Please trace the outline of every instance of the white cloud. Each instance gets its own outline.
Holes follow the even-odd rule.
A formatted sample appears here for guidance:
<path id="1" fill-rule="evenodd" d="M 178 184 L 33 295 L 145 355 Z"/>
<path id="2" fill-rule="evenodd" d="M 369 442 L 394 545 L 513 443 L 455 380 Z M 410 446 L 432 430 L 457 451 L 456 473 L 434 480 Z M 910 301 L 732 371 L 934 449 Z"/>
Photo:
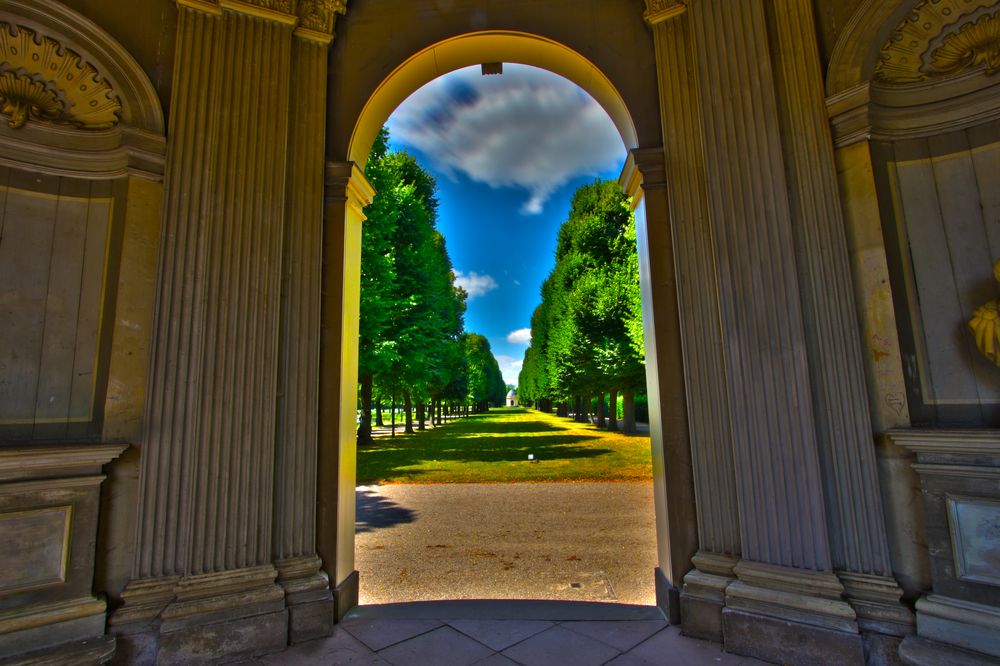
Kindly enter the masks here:
<path id="1" fill-rule="evenodd" d="M 516 386 L 518 382 L 518 376 L 523 364 L 523 359 L 501 354 L 502 355 L 495 355 L 505 382 Z"/>
<path id="2" fill-rule="evenodd" d="M 507 342 L 514 344 L 530 344 L 531 340 L 531 328 L 523 328 L 521 329 L 515 330 L 509 333 L 506 337 Z"/>
<path id="3" fill-rule="evenodd" d="M 394 140 L 417 149 L 431 160 L 438 170 L 452 177 L 457 173 L 463 173 L 473 180 L 495 187 L 519 187 L 527 190 L 528 197 L 522 207 L 523 214 L 540 214 L 551 193 L 577 176 L 593 176 L 620 167 L 625 151 L 621 138 L 607 114 L 588 94 L 571 82 L 547 71 L 522 65 L 506 64 L 503 76 L 481 77 L 478 67 L 463 69 L 432 81 L 409 97 L 387 121 Z"/>
<path id="4" fill-rule="evenodd" d="M 455 270 L 456 277 L 455 284 L 466 291 L 470 300 L 483 295 L 495 289 L 499 286 L 495 279 L 489 275 L 481 275 L 473 271 L 466 274 L 461 271 Z"/>

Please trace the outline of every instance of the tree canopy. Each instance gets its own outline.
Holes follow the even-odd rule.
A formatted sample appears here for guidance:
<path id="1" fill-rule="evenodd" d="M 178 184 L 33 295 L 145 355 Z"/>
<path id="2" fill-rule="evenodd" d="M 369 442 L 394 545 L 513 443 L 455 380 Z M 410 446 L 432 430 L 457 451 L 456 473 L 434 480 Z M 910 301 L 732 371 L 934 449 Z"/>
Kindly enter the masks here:
<path id="1" fill-rule="evenodd" d="M 412 430 L 410 406 L 415 404 L 422 428 L 425 404 L 448 402 L 470 405 L 503 404 L 503 396 L 494 401 L 494 395 L 469 378 L 488 364 L 485 358 L 470 359 L 472 351 L 480 355 L 479 347 L 471 344 L 464 330 L 465 292 L 455 284 L 455 276 L 444 238 L 437 228 L 436 181 L 409 153 L 390 151 L 388 131 L 383 128 L 374 144 L 364 173 L 377 192 L 372 202 L 364 211 L 366 218 L 362 228 L 361 287 L 359 339 L 360 443 L 370 442 L 372 400 L 380 397 L 393 404 L 405 403 L 407 430 Z M 497 366 L 485 338 L 481 337 L 493 366 Z"/>
<path id="2" fill-rule="evenodd" d="M 519 401 L 548 408 L 552 403 L 620 391 L 627 397 L 645 389 L 645 371 L 635 221 L 627 198 L 614 181 L 599 181 L 580 188 L 574 195 L 569 216 L 560 228 L 556 253 L 556 264 L 541 288 L 542 301 L 533 314 L 531 344 L 526 351 L 518 385 Z"/>

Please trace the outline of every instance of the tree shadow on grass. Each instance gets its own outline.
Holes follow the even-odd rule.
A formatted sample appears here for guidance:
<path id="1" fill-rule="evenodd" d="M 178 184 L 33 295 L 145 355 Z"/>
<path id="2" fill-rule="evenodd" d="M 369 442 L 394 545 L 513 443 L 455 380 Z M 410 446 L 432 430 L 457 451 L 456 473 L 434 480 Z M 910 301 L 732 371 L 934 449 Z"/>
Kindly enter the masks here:
<path id="1" fill-rule="evenodd" d="M 494 421 L 485 420 L 471 423 L 464 427 L 455 427 L 452 432 L 459 433 L 464 430 L 478 434 L 505 434 L 545 432 L 558 432 L 567 431 L 568 428 L 541 421 Z M 463 426 L 467 424 L 456 424 L 456 426 Z"/>
<path id="2" fill-rule="evenodd" d="M 431 439 L 427 438 L 410 439 L 358 451 L 358 473 L 359 483 L 371 482 L 394 478 L 401 474 L 411 478 L 424 474 L 423 470 L 407 469 L 428 461 L 456 463 L 500 463 L 525 461 L 529 453 L 538 461 L 586 459 L 594 458 L 613 453 L 612 449 L 587 446 L 581 443 L 600 437 L 585 435 L 545 435 L 526 437 L 515 435 L 509 438 L 490 436 L 472 436 Z"/>
<path id="3" fill-rule="evenodd" d="M 398 524 L 411 523 L 416 519 L 417 512 L 397 504 L 391 500 L 369 489 L 357 489 L 356 494 L 356 533 L 363 533 L 372 532 L 378 529 L 392 527 Z"/>

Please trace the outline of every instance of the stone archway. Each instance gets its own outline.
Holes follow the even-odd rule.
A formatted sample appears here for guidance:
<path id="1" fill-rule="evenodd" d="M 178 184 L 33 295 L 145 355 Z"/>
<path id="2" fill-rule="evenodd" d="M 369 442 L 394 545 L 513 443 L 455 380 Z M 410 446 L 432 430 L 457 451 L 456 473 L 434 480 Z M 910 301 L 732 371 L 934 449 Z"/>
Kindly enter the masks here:
<path id="1" fill-rule="evenodd" d="M 345 221 L 342 233 L 335 231 L 337 242 L 326 246 L 338 256 L 328 256 L 324 264 L 329 268 L 340 262 L 343 274 L 325 276 L 328 286 L 337 278 L 337 301 L 324 303 L 327 312 L 341 313 L 340 348 L 324 347 L 321 374 L 328 383 L 320 396 L 325 405 L 329 397 L 339 396 L 339 420 L 327 415 L 320 427 L 320 469 L 317 549 L 338 589 L 338 614 L 342 614 L 356 599 L 358 581 L 354 567 L 354 491 L 356 467 L 354 416 L 356 408 L 358 302 L 361 210 L 370 191 L 361 172 L 375 134 L 398 104 L 413 92 L 436 77 L 463 67 L 492 61 L 535 65 L 566 77 L 591 94 L 610 115 L 630 153 L 621 184 L 642 209 L 637 219 L 647 346 L 647 384 L 649 388 L 657 539 L 659 556 L 658 599 L 666 612 L 678 617 L 675 593 L 672 612 L 670 590 L 675 590 L 695 550 L 693 494 L 683 410 L 684 382 L 679 347 L 670 235 L 647 231 L 667 229 L 665 190 L 657 180 L 662 178 L 662 149 L 657 145 L 639 147 L 640 132 L 650 133 L 653 128 L 638 129 L 624 98 L 614 83 L 591 60 L 562 43 L 538 35 L 517 31 L 476 31 L 438 41 L 405 58 L 384 80 L 354 84 L 372 92 L 359 111 L 346 144 L 347 163 L 327 168 L 341 174 L 336 186 L 348 188 L 346 200 L 326 209 L 328 231 L 341 215 Z M 664 383 L 669 387 L 670 402 L 659 401 Z M 663 413 L 671 427 L 664 431 Z M 667 457 L 678 464 L 666 465 Z"/>

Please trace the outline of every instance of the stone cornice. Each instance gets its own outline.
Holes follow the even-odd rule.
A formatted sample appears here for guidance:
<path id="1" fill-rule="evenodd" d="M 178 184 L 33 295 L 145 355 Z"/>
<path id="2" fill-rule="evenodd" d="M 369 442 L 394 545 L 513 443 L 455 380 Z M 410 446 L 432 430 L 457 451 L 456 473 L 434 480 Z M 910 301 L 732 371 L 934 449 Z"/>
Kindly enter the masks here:
<path id="1" fill-rule="evenodd" d="M 76 476 L 98 472 L 103 465 L 115 459 L 128 447 L 124 444 L 81 444 L 77 445 L 28 445 L 0 449 L 0 481 L 5 481 L 45 477 Z"/>
<path id="2" fill-rule="evenodd" d="M 647 9 L 642 16 L 649 26 L 653 26 L 681 15 L 688 9 L 684 1 L 678 0 L 646 0 Z"/>

